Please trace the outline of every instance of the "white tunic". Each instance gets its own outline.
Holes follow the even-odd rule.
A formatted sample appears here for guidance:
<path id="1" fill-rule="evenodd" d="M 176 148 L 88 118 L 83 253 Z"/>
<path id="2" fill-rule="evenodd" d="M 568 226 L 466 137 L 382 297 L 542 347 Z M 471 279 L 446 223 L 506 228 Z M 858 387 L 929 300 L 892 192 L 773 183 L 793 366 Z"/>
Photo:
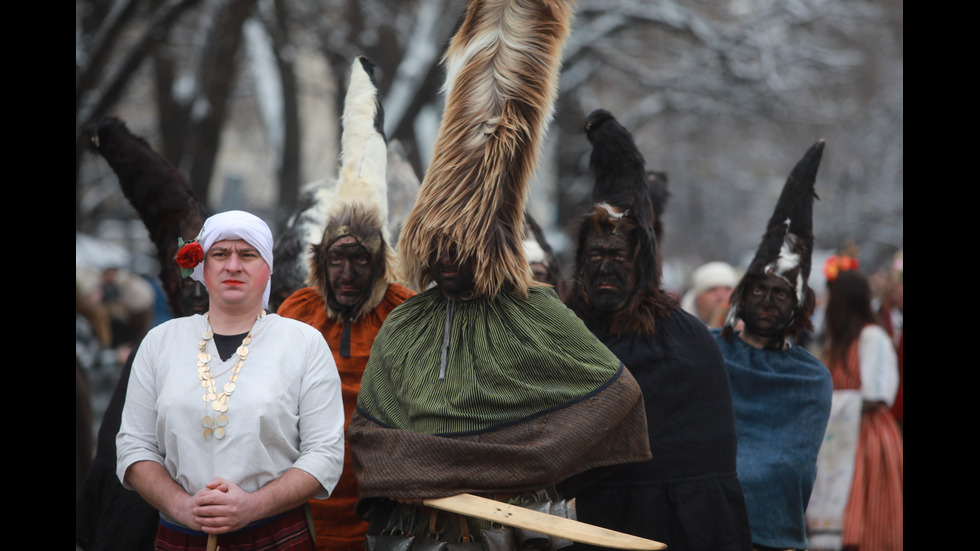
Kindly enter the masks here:
<path id="1" fill-rule="evenodd" d="M 882 401 L 890 407 L 894 402 L 897 392 L 899 380 L 897 357 L 893 341 L 883 328 L 875 324 L 868 324 L 860 334 L 858 348 L 859 362 L 861 374 L 861 393 L 864 400 L 869 401 Z"/>
<path id="2" fill-rule="evenodd" d="M 316 478 L 324 488 L 316 497 L 326 499 L 340 478 L 344 456 L 344 418 L 340 381 L 334 359 L 320 332 L 305 324 L 269 313 L 254 324 L 247 356 L 228 404 L 225 438 L 204 440 L 202 417 L 218 415 L 203 398 L 205 391 L 197 374 L 197 347 L 207 323 L 202 315 L 174 319 L 152 329 L 139 346 L 131 371 L 117 444 L 117 475 L 122 482 L 128 466 L 147 459 L 162 464 L 178 484 L 193 495 L 218 475 L 235 483 L 249 493 L 280 477 L 291 467 L 302 469 Z M 212 340 L 207 345 L 212 358 L 210 366 L 219 393 L 231 375 L 237 353 L 222 363 Z"/>

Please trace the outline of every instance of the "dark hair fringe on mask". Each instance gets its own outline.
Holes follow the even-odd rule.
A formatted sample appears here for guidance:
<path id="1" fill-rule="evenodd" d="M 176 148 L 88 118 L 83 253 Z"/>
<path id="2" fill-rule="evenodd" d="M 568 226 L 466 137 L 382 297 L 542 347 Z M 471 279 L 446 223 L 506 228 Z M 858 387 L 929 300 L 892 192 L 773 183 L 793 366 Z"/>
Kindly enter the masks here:
<path id="1" fill-rule="evenodd" d="M 659 259 L 649 254 L 657 248 L 648 242 L 653 236 L 649 228 L 640 227 L 629 213 L 617 218 L 610 213 L 607 206 L 599 205 L 578 226 L 577 254 L 573 289 L 566 304 L 588 325 L 595 320 L 610 319 L 610 332 L 614 335 L 635 334 L 647 339 L 655 334 L 656 317 L 665 317 L 678 307 L 678 302 L 660 287 L 660 270 Z M 588 299 L 587 282 L 583 280 L 586 255 L 586 242 L 592 235 L 620 235 L 630 244 L 631 256 L 636 272 L 636 288 L 623 309 L 610 313 L 596 311 Z"/>

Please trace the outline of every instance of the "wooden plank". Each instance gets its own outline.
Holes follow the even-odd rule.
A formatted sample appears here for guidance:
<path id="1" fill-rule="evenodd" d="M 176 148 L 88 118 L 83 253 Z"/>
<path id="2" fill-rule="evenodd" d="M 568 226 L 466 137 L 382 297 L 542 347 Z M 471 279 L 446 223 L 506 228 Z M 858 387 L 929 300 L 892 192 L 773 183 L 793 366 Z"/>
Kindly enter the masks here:
<path id="1" fill-rule="evenodd" d="M 423 500 L 425 505 L 438 509 L 483 519 L 514 527 L 532 530 L 545 534 L 577 542 L 612 548 L 641 551 L 667 549 L 663 543 L 611 530 L 566 518 L 552 515 L 470 494 L 460 494 L 448 497 Z"/>

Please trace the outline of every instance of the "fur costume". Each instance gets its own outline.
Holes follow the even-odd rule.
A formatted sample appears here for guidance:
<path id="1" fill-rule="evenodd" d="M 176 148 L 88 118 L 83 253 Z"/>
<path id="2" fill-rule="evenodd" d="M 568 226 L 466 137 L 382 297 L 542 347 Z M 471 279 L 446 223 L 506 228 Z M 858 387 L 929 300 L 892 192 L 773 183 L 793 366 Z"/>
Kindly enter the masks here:
<path id="1" fill-rule="evenodd" d="M 577 246 L 575 289 L 570 304 L 604 345 L 630 370 L 642 390 L 652 458 L 648 461 L 626 465 L 579 492 L 575 500 L 580 521 L 661 541 L 674 551 L 749 551 L 751 542 L 744 498 L 736 474 L 737 446 L 731 396 L 723 360 L 703 322 L 683 311 L 660 286 L 658 240 L 663 230 L 659 222 L 667 199 L 665 175 L 649 172 L 631 134 L 608 111 L 598 110 L 588 116 L 585 129 L 593 148 L 590 163 L 595 180 L 594 205 L 580 227 Z M 613 301 L 607 301 L 601 296 L 603 283 L 617 288 Z M 583 546 L 583 551 L 599 551 L 597 547 Z"/>
<path id="2" fill-rule="evenodd" d="M 131 133 L 123 121 L 108 116 L 89 127 L 91 145 L 108 163 L 117 175 L 122 192 L 139 214 L 156 248 L 160 269 L 159 276 L 173 316 L 180 317 L 194 312 L 185 312 L 178 297 L 182 278 L 179 266 L 174 262 L 178 249 L 178 237 L 190 240 L 197 236 L 208 214 L 204 205 L 195 195 L 183 174 L 169 161 L 153 150 L 146 140 Z"/>
<path id="3" fill-rule="evenodd" d="M 415 208 L 408 216 L 399 246 L 407 277 L 421 289 L 433 281 L 428 269 L 429 262 L 455 249 L 459 262 L 474 261 L 476 296 L 495 295 L 507 285 L 526 297 L 529 286 L 535 285 L 522 246 L 525 206 L 531 178 L 538 160 L 541 141 L 552 116 L 554 99 L 557 95 L 561 51 L 570 28 L 572 9 L 565 0 L 533 1 L 486 0 L 472 3 L 445 57 L 447 103 L 431 162 L 423 181 Z"/>
<path id="4" fill-rule="evenodd" d="M 569 306 L 588 324 L 598 318 L 611 318 L 611 332 L 616 335 L 634 334 L 650 338 L 655 332 L 655 318 L 667 315 L 677 307 L 676 302 L 660 287 L 661 275 L 657 239 L 663 228 L 659 222 L 668 195 L 666 191 L 666 174 L 646 172 L 644 156 L 638 150 L 631 134 L 608 111 L 600 109 L 587 116 L 585 132 L 594 149 L 590 158 L 590 168 L 596 180 L 592 198 L 594 205 L 579 226 L 574 289 L 568 300 Z M 611 314 L 597 312 L 590 303 L 583 278 L 587 240 L 592 236 L 602 236 L 612 234 L 623 236 L 631 247 L 631 259 L 635 264 L 637 286 L 634 295 L 625 308 Z"/>
<path id="5" fill-rule="evenodd" d="M 320 243 L 312 247 L 309 284 L 316 288 L 326 303 L 328 315 L 339 322 L 348 314 L 352 323 L 374 309 L 384 296 L 389 284 L 396 281 L 398 271 L 395 254 L 390 245 L 387 226 L 387 148 L 383 130 L 383 112 L 373 74 L 374 66 L 366 57 L 358 57 L 352 65 L 350 81 L 344 107 L 341 164 L 334 200 L 330 208 Z M 346 236 L 352 236 L 371 253 L 374 278 L 370 295 L 355 311 L 346 314 L 339 309 L 330 292 L 326 267 L 327 250 L 335 241 Z"/>
<path id="6" fill-rule="evenodd" d="M 379 550 L 392 520 L 420 537 L 436 518 L 429 510 L 409 506 L 404 520 L 390 498 L 429 498 L 468 492 L 521 493 L 512 499 L 530 498 L 536 506 L 560 505 L 561 499 L 544 491 L 572 478 L 590 477 L 612 465 L 650 459 L 640 389 L 620 362 L 559 299 L 552 288 L 534 283 L 523 248 L 526 197 L 544 129 L 551 115 L 561 51 L 572 11 L 564 0 L 471 0 L 465 19 L 446 55 L 448 96 L 434 157 L 398 243 L 412 280 L 424 288 L 433 279 L 428 266 L 435 261 L 461 268 L 463 284 L 438 285 L 406 300 L 387 317 L 372 346 L 348 434 L 360 495 L 358 511 L 372 521 L 367 549 L 375 534 Z M 437 536 L 452 546 L 464 535 L 485 539 L 490 521 L 459 517 Z M 517 549 L 513 531 L 493 529 L 508 539 L 499 549 Z M 465 294 L 452 292 L 467 285 Z"/>
<path id="7" fill-rule="evenodd" d="M 722 336 L 730 340 L 734 334 L 734 327 L 740 318 L 743 294 L 754 280 L 772 274 L 784 279 L 796 292 L 795 314 L 786 336 L 795 337 L 802 331 L 813 329 L 811 318 L 815 305 L 815 297 L 807 282 L 810 272 L 814 242 L 812 213 L 814 200 L 817 196 L 814 190 L 817 171 L 821 160 L 825 142 L 821 139 L 811 146 L 791 172 L 784 186 L 756 253 L 745 274 L 732 293 L 730 310 L 722 330 Z"/>

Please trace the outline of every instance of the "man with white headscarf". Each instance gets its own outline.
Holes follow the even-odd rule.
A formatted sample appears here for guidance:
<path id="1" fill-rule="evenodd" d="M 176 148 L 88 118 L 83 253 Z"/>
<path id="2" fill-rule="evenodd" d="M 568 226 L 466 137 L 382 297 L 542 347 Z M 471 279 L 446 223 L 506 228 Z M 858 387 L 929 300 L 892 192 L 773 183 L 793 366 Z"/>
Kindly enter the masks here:
<path id="1" fill-rule="evenodd" d="M 328 497 L 341 473 L 344 453 L 343 412 L 339 378 L 333 357 L 322 336 L 308 325 L 264 312 L 269 299 L 273 241 L 270 229 L 261 219 L 241 211 L 230 211 L 207 218 L 197 240 L 182 244 L 177 260 L 185 274 L 205 284 L 211 301 L 207 314 L 174 319 L 151 330 L 141 344 L 134 361 L 117 441 L 117 474 L 125 487 L 136 490 L 162 514 L 156 540 L 173 548 L 203 548 L 209 538 L 219 546 L 250 550 L 314 549 L 304 510 L 307 499 Z"/>

